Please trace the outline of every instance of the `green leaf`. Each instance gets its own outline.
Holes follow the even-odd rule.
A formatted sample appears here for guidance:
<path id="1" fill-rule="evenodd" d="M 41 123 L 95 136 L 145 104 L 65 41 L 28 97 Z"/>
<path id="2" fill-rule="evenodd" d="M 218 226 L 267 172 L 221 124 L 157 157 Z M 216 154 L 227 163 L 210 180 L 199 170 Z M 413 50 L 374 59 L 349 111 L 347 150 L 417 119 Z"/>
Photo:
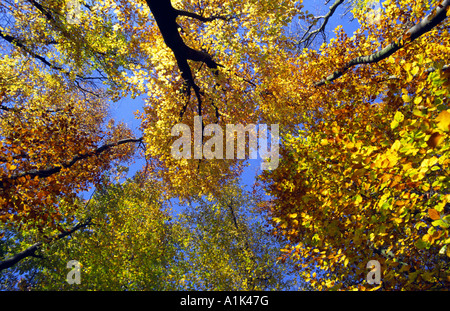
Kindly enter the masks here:
<path id="1" fill-rule="evenodd" d="M 440 226 L 440 227 L 445 229 L 449 228 L 450 224 L 442 219 L 438 219 L 440 220 L 436 220 L 432 222 L 432 225 L 436 227 L 436 226 Z"/>
<path id="2" fill-rule="evenodd" d="M 429 244 L 429 243 L 424 241 L 420 239 L 415 243 L 415 246 L 419 249 L 424 249 L 428 248 Z"/>

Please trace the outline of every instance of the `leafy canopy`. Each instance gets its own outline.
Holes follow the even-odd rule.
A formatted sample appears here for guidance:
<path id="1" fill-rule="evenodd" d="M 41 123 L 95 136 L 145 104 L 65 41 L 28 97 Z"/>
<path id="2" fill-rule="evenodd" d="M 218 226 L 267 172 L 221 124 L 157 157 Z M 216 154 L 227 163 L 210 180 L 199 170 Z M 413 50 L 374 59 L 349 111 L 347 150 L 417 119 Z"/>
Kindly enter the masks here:
<path id="1" fill-rule="evenodd" d="M 324 15 L 311 14 L 300 1 L 208 0 L 161 1 L 121 0 L 81 1 L 75 20 L 69 1 L 3 1 L 0 5 L 0 52 L 0 211 L 2 254 L 13 258 L 4 265 L 35 255 L 37 247 L 52 259 L 33 267 L 42 273 L 37 286 L 52 288 L 44 276 L 60 278 L 65 267 L 55 263 L 67 250 L 86 259 L 87 278 L 98 288 L 153 288 L 252 289 L 279 288 L 281 272 L 273 267 L 276 257 L 286 264 L 294 260 L 299 274 L 311 289 L 440 289 L 449 287 L 449 225 L 448 160 L 450 120 L 448 59 L 450 44 L 448 20 L 450 1 L 424 1 L 386 0 L 371 8 L 373 1 L 336 2 L 328 4 Z M 279 257 L 256 242 L 265 229 L 251 222 L 247 211 L 248 199 L 233 183 L 248 163 L 244 160 L 175 159 L 171 154 L 172 126 L 181 122 L 193 129 L 195 116 L 201 116 L 204 124 L 278 124 L 280 129 L 280 165 L 276 170 L 261 172 L 259 182 L 270 198 L 259 197 L 260 214 L 270 217 L 275 238 L 289 241 Z M 134 181 L 110 185 L 90 203 L 98 209 L 90 210 L 76 195 L 91 186 L 102 189 L 110 171 L 140 155 L 145 156 L 145 165 Z M 109 115 L 110 103 L 124 97 L 145 99 L 144 107 L 136 113 L 141 122 L 142 137 L 137 137 L 123 124 L 116 124 Z M 351 35 L 338 25 L 331 39 L 319 45 L 320 33 L 325 37 L 327 24 L 343 3 L 355 19 L 356 29 Z M 381 263 L 382 283 L 377 287 L 366 285 L 367 263 L 374 258 Z M 163 206 L 175 198 L 189 208 L 174 225 Z M 97 228 L 85 222 L 76 238 L 68 228 L 87 217 L 97 221 Z M 129 264 L 129 270 L 114 260 L 114 256 Z M 164 267 L 174 267 L 170 274 Z M 205 282 L 213 275 L 214 282 Z"/>

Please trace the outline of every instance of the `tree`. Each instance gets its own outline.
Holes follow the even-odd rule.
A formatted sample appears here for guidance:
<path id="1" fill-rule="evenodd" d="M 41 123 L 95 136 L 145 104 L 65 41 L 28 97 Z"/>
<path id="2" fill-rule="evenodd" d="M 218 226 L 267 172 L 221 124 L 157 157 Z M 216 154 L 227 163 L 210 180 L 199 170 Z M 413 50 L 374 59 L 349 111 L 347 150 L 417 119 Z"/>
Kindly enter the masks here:
<path id="1" fill-rule="evenodd" d="M 243 171 L 246 159 L 176 159 L 171 153 L 172 129 L 177 123 L 184 123 L 194 133 L 195 117 L 201 117 L 201 135 L 208 124 L 279 124 L 282 163 L 276 170 L 263 172 L 260 178 L 272 201 L 262 204 L 272 218 L 276 237 L 289 239 L 290 246 L 283 248 L 285 262 L 296 260 L 303 277 L 315 288 L 368 288 L 365 282 L 366 263 L 372 258 L 382 262 L 382 289 L 420 289 L 448 287 L 448 192 L 447 163 L 449 112 L 448 103 L 448 48 L 448 0 L 419 1 L 385 0 L 376 11 L 368 8 L 369 1 L 327 2 L 324 15 L 311 14 L 299 1 L 240 1 L 232 0 L 180 1 L 126 0 L 80 1 L 80 9 L 73 13 L 69 1 L 26 0 L 19 3 L 5 1 L 0 4 L 3 19 L 9 23 L 0 29 L 3 56 L 0 65 L 6 74 L 1 78 L 0 215 L 6 239 L 14 239 L 11 235 L 57 236 L 55 229 L 65 232 L 75 225 L 75 215 L 83 206 L 76 203 L 76 192 L 91 184 L 99 185 L 107 170 L 136 155 L 136 145 L 145 150 L 147 180 L 156 181 L 163 200 L 180 199 L 183 205 L 195 200 L 202 207 L 206 198 L 213 198 L 217 206 L 231 206 L 229 196 L 221 191 Z M 107 118 L 108 103 L 122 97 L 144 96 L 146 104 L 140 113 L 142 137 L 134 137 L 123 125 L 113 126 Z M 317 47 L 319 35 L 324 35 L 331 19 L 345 3 L 357 23 L 357 28 L 350 37 L 340 26 L 335 29 L 335 37 Z M 235 233 L 232 240 L 210 238 L 210 243 L 226 246 L 234 255 L 240 252 L 228 243 L 242 240 L 245 235 Z M 218 218 L 209 210 L 202 216 L 184 215 L 201 223 Z M 197 141 L 193 136 L 191 142 L 202 148 L 208 136 Z M 188 286 L 204 284 L 191 278 Z M 200 244 L 186 250 L 205 248 Z M 60 202 L 67 202 L 64 214 Z M 246 253 L 250 262 L 255 253 Z M 244 278 L 255 281 L 259 275 Z M 232 229 L 232 222 L 223 226 Z"/>
<path id="2" fill-rule="evenodd" d="M 82 206 L 77 209 L 76 219 L 89 219 L 89 225 L 74 232 L 69 238 L 59 239 L 51 243 L 46 243 L 39 251 L 40 257 L 22 264 L 22 274 L 31 275 L 29 283 L 32 289 L 45 290 L 159 290 L 166 289 L 167 271 L 174 255 L 175 248 L 171 242 L 168 212 L 161 203 L 158 187 L 149 183 L 143 184 L 137 175 L 134 180 L 128 180 L 121 184 L 113 184 L 107 178 L 99 187 L 88 202 L 79 202 Z M 81 280 L 80 284 L 70 284 L 65 280 L 68 274 L 67 263 L 72 260 L 80 261 L 81 269 L 80 274 Z M 72 208 L 70 204 L 64 203 L 61 209 Z M 36 271 L 33 275 L 30 271 Z"/>
<path id="3" fill-rule="evenodd" d="M 112 59 L 111 50 L 119 47 L 121 41 L 105 26 L 89 32 L 89 26 L 75 28 L 62 18 L 61 3 L 28 1 L 17 3 L 6 1 L 1 4 L 2 15 L 9 22 L 0 32 L 2 57 L 0 63 L 2 74 L 0 81 L 0 194 L 0 221 L 16 226 L 56 227 L 62 216 L 57 205 L 58 197 L 74 198 L 77 192 L 87 189 L 89 183 L 97 183 L 103 174 L 113 163 L 128 160 L 135 150 L 131 143 L 139 142 L 123 124 L 115 125 L 113 120 L 108 120 L 108 100 L 124 90 L 117 87 L 115 66 L 106 65 Z M 95 81 L 107 81 L 111 86 L 109 90 L 99 88 Z M 95 70 L 101 76 L 91 76 Z M 105 47 L 96 46 L 103 41 Z M 110 75 L 109 80 L 102 72 Z"/>
<path id="4" fill-rule="evenodd" d="M 280 290 L 294 288 L 294 284 L 286 280 L 292 267 L 278 265 L 278 256 L 281 243 L 268 233 L 267 226 L 256 208 L 257 198 L 241 188 L 234 182 L 223 187 L 220 196 L 210 196 L 204 199 L 200 198 L 194 201 L 179 215 L 178 220 L 173 226 L 175 232 L 178 237 L 175 242 L 180 246 L 177 257 L 177 263 L 174 267 L 177 271 L 178 278 L 181 288 L 189 290 Z"/>
<path id="5" fill-rule="evenodd" d="M 6 288 L 14 289 L 15 285 L 37 290 L 227 290 L 283 289 L 290 285 L 284 280 L 287 267 L 278 267 L 276 263 L 279 245 L 262 226 L 261 222 L 250 216 L 253 200 L 233 183 L 223 190 L 223 196 L 220 200 L 202 201 L 194 208 L 187 209 L 177 216 L 173 216 L 163 200 L 158 184 L 145 180 L 141 173 L 121 184 L 113 184 L 106 180 L 88 202 L 78 202 L 84 206 L 78 208 L 76 218 L 87 220 L 49 242 L 31 246 L 27 250 L 34 251 L 30 259 L 15 265 L 14 273 L 4 274 L 2 281 Z M 80 262 L 80 284 L 70 284 L 65 280 L 68 274 L 67 263 L 74 259 Z M 29 232 L 19 244 L 24 245 L 34 236 Z M 9 241 L 9 248 L 18 243 L 16 235 L 15 241 Z M 70 207 L 65 203 L 61 209 Z"/>
<path id="6" fill-rule="evenodd" d="M 361 29 L 350 39 L 339 28 L 336 40 L 321 48 L 320 53 L 327 57 L 320 57 L 316 51 L 308 51 L 304 57 L 312 60 L 298 72 L 295 78 L 299 82 L 319 81 L 310 87 L 296 92 L 303 95 L 305 108 L 301 129 L 285 136 L 280 169 L 262 174 L 267 189 L 275 198 L 270 207 L 277 233 L 289 237 L 291 243 L 287 249 L 303 269 L 303 274 L 317 289 L 336 288 L 372 289 L 365 281 L 368 271 L 365 265 L 373 258 L 381 263 L 383 289 L 440 289 L 449 287 L 448 232 L 448 135 L 449 113 L 448 109 L 449 75 L 445 61 L 448 50 L 448 21 L 438 25 L 435 19 L 445 19 L 448 3 L 444 2 L 426 14 L 430 8 L 427 3 L 416 3 L 412 6 L 402 2 L 386 1 L 384 5 L 385 11 L 377 25 L 361 22 Z M 330 72 L 325 68 L 334 68 L 335 73 L 320 80 L 319 72 Z M 323 269 L 322 273 L 313 273 L 314 266 Z M 351 47 L 360 55 L 368 55 L 354 58 Z M 364 67 L 351 67 L 363 63 Z M 401 39 L 389 44 L 396 37 Z M 356 12 L 361 20 L 365 17 Z M 369 35 L 362 37 L 364 30 Z"/>

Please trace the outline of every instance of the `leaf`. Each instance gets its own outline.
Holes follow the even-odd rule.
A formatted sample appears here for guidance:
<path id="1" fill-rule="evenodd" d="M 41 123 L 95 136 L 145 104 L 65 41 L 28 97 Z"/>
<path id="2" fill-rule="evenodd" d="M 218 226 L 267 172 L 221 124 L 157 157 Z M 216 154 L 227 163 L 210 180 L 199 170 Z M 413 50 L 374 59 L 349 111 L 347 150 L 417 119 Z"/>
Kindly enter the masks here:
<path id="1" fill-rule="evenodd" d="M 399 111 L 397 111 L 394 116 L 393 121 L 391 123 L 391 129 L 393 129 L 397 128 L 400 123 L 404 120 L 404 115 Z"/>
<path id="2" fill-rule="evenodd" d="M 434 209 L 429 209 L 428 212 L 429 217 L 433 220 L 437 220 L 441 218 L 438 212 Z"/>
<path id="3" fill-rule="evenodd" d="M 6 166 L 8 170 L 14 170 L 18 167 L 16 165 L 8 163 L 6 163 Z"/>
<path id="4" fill-rule="evenodd" d="M 423 98 L 420 96 L 418 96 L 414 98 L 414 103 L 415 105 L 419 105 L 422 101 Z"/>
<path id="5" fill-rule="evenodd" d="M 434 148 L 438 146 L 441 142 L 443 138 L 443 135 L 437 132 L 434 132 L 430 137 L 427 142 L 427 144 L 430 148 Z"/>
<path id="6" fill-rule="evenodd" d="M 440 113 L 436 119 L 437 123 L 437 127 L 443 131 L 449 131 L 450 127 L 450 112 L 447 110 L 445 110 L 441 112 Z"/>
<path id="7" fill-rule="evenodd" d="M 355 204 L 359 204 L 360 203 L 364 200 L 363 199 L 361 195 L 357 195 L 354 199 Z"/>
<path id="8" fill-rule="evenodd" d="M 432 225 L 436 227 L 438 226 L 445 229 L 449 228 L 450 224 L 447 222 L 441 219 L 439 219 L 434 221 L 433 220 Z"/>
<path id="9" fill-rule="evenodd" d="M 415 242 L 415 246 L 419 249 L 421 250 L 427 248 L 429 243 L 428 243 L 425 241 L 421 239 L 419 239 L 419 240 Z"/>

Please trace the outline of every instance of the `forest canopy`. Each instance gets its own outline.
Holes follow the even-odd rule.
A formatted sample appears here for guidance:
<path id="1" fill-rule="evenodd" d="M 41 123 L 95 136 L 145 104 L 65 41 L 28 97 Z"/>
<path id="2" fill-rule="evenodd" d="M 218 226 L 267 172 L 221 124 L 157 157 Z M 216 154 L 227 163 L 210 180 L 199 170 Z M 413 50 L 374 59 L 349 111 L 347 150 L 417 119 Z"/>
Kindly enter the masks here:
<path id="1" fill-rule="evenodd" d="M 0 289 L 18 290 L 441 290 L 450 288 L 450 199 L 448 170 L 450 162 L 450 71 L 449 0 L 385 1 L 347 0 L 324 1 L 184 0 L 3 0 L 0 5 Z M 134 113 L 141 126 L 135 130 L 112 116 L 111 107 L 121 99 L 128 103 L 142 100 L 144 104 Z M 80 262 L 81 281 L 74 284 L 66 278 L 71 259 Z M 258 156 L 258 168 L 252 188 L 243 183 L 254 155 Z M 368 262 L 379 262 L 379 280 L 370 283 Z M 132 165 L 140 167 L 130 176 L 126 173 Z"/>

